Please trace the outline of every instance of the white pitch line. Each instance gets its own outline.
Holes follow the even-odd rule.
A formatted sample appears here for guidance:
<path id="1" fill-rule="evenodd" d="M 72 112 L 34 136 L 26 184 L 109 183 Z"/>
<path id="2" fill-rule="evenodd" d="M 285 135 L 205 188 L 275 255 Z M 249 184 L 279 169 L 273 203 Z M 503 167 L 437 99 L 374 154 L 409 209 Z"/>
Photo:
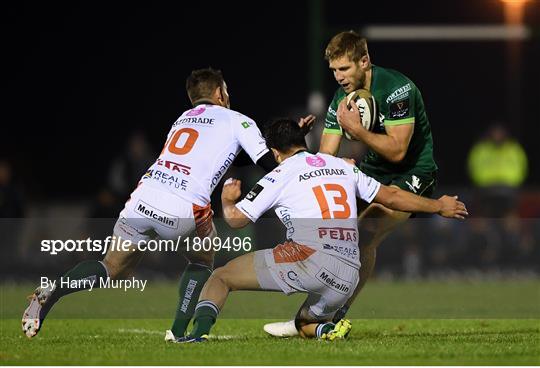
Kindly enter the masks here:
<path id="1" fill-rule="evenodd" d="M 156 335 L 164 335 L 164 332 L 162 331 L 153 330 L 139 329 L 118 329 L 118 332 L 123 333 L 145 334 Z"/>
<path id="2" fill-rule="evenodd" d="M 213 340 L 211 339 L 222 340 L 229 340 L 241 338 L 243 336 L 234 335 L 230 335 L 212 336 L 211 334 L 210 339 Z"/>
<path id="3" fill-rule="evenodd" d="M 117 330 L 119 331 L 117 332 L 124 333 L 142 334 L 153 335 L 164 335 L 164 332 L 156 330 L 138 329 L 124 329 L 122 328 Z M 228 340 L 240 338 L 243 336 L 235 335 L 221 335 L 217 336 L 215 335 L 211 335 L 210 338 L 212 340 Z"/>

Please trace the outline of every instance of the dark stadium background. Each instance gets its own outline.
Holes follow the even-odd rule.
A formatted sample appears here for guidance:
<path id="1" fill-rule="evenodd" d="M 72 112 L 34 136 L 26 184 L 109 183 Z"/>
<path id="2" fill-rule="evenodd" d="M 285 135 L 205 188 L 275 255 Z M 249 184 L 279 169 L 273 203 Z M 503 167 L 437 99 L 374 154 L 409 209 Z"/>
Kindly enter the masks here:
<path id="1" fill-rule="evenodd" d="M 375 272 L 347 315 L 355 325 L 348 339 L 337 345 L 298 339 L 269 339 L 261 329 L 266 322 L 291 319 L 306 296 L 247 292 L 232 293 L 212 332 L 220 341 L 186 348 L 163 343 L 163 331 L 169 327 L 178 303 L 178 281 L 187 263 L 179 252 L 147 251 L 134 276 L 148 282 L 146 290 L 101 289 L 69 295 L 54 307 L 37 339 L 29 342 L 21 333 L 21 316 L 29 296 L 43 277 L 56 278 L 83 260 L 102 260 L 103 254 L 87 251 L 50 254 L 40 249 L 42 240 L 74 241 L 89 239 L 100 241 L 109 236 L 122 206 L 145 169 L 144 160 L 134 159 L 126 172 L 126 148 L 134 133 L 149 145 L 154 160 L 174 120 L 190 106 L 183 84 L 192 69 L 211 66 L 223 70 L 231 96 L 232 108 L 252 117 L 261 125 L 278 116 L 299 117 L 307 113 L 310 93 L 318 86 L 328 104 L 337 86 L 322 55 L 326 44 L 336 32 L 373 26 L 422 25 L 504 25 L 503 0 L 400 0 L 340 1 L 336 0 L 83 2 L 31 1 L 22 0 L 3 3 L 1 11 L 2 106 L 0 128 L 0 365 L 356 365 L 537 365 L 540 361 L 540 106 L 540 0 L 527 0 L 523 22 L 532 32 L 526 41 L 368 41 L 373 64 L 398 70 L 412 79 L 422 92 L 433 134 L 439 184 L 435 194 L 459 194 L 472 215 L 464 222 L 434 216 L 417 216 L 392 233 L 377 250 Z M 469 151 L 496 121 L 502 122 L 528 153 L 528 177 L 518 188 L 477 188 L 466 171 Z M 229 230 L 222 219 L 219 185 L 211 197 L 220 239 L 250 239 L 255 249 L 272 247 L 284 240 L 283 224 L 270 215 L 241 230 Z M 231 168 L 228 174 L 242 178 L 244 194 L 263 172 L 258 167 Z M 362 144 L 346 141 L 341 154 L 362 158 Z M 215 268 L 241 253 L 222 250 L 216 254 Z M 308 138 L 316 148 L 324 113 Z M 517 67 L 510 71 L 512 54 L 521 53 Z"/>
<path id="2" fill-rule="evenodd" d="M 22 2 L 4 8 L 2 53 L 5 91 L 0 140 L 0 158 L 11 164 L 15 186 L 24 199 L 25 216 L 71 216 L 72 212 L 63 210 L 74 203 L 86 207 L 106 184 L 113 159 L 124 152 L 130 133 L 141 131 L 155 153 L 159 152 L 172 122 L 190 105 L 183 85 L 192 69 L 211 66 L 222 70 L 228 84 L 233 109 L 243 112 L 262 124 L 277 116 L 299 117 L 307 113 L 307 100 L 312 89 L 318 82 L 328 103 L 337 86 L 323 58 L 324 47 L 334 33 L 350 29 L 359 30 L 368 25 L 441 25 L 504 24 L 503 6 L 500 0 L 342 2 L 319 1 L 127 3 L 72 2 L 67 4 Z M 520 192 L 532 222 L 522 224 L 532 230 L 532 239 L 540 239 L 538 221 L 540 210 L 540 147 L 537 142 L 540 122 L 540 35 L 540 3 L 532 0 L 526 6 L 524 22 L 532 31 L 532 37 L 521 43 L 521 66 L 508 72 L 507 44 L 503 41 L 368 42 L 373 63 L 398 70 L 410 77 L 422 92 L 433 132 L 436 159 L 439 166 L 439 192 L 459 193 L 467 201 L 476 198 L 465 166 L 469 150 L 493 122 L 501 121 L 526 150 L 529 162 L 529 174 Z M 537 242 L 522 257 L 538 268 L 540 253 Z M 385 258 L 397 262 L 406 249 Z M 516 81 L 521 83 L 514 94 L 507 86 Z M 26 263 L 31 258 L 27 252 L 22 258 Z M 219 198 L 219 187 L 213 198 Z M 493 225 L 503 229 L 502 222 Z M 219 201 L 215 210 L 219 216 Z"/>
<path id="3" fill-rule="evenodd" d="M 14 162 L 16 175 L 30 197 L 40 199 L 89 196 L 102 184 L 109 160 L 123 149 L 127 134 L 137 128 L 142 129 L 156 150 L 160 148 L 171 123 L 189 104 L 183 87 L 185 79 L 192 69 L 209 66 L 222 69 L 229 85 L 233 107 L 262 123 L 272 117 L 285 115 L 292 108 L 302 109 L 306 104 L 309 88 L 309 1 L 304 1 L 261 3 L 188 2 L 169 4 L 152 3 L 130 4 L 76 2 L 67 4 L 22 4 L 8 9 L 3 51 L 4 71 L 7 83 L 2 132 L 1 155 Z M 423 94 L 433 130 L 441 183 L 462 185 L 470 182 L 464 168 L 468 149 L 493 119 L 506 120 L 527 151 L 530 161 L 529 186 L 540 183 L 538 135 L 539 113 L 540 45 L 537 37 L 524 43 L 522 69 L 514 71 L 523 81 L 519 110 L 520 122 L 505 112 L 505 65 L 504 42 L 411 42 L 403 43 L 373 42 L 369 45 L 373 63 L 403 71 L 419 86 Z M 446 2 L 421 1 L 403 2 L 364 2 L 360 5 L 323 2 L 323 14 L 328 30 L 320 42 L 320 63 L 325 45 L 334 31 L 356 29 L 369 24 L 441 24 L 502 23 L 502 7 L 499 0 L 464 1 Z M 526 24 L 539 26 L 539 4 L 534 1 L 527 6 Z M 323 63 L 324 92 L 328 100 L 337 86 Z"/>

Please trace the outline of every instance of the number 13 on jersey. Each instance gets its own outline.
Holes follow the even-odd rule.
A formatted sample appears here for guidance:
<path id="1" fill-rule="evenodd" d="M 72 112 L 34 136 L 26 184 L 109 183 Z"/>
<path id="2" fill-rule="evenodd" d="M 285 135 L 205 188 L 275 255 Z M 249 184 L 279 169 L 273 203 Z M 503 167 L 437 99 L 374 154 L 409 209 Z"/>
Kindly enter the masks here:
<path id="1" fill-rule="evenodd" d="M 321 213 L 322 219 L 328 219 L 332 218 L 337 219 L 345 219 L 350 217 L 351 212 L 349 204 L 347 202 L 348 197 L 345 189 L 340 184 L 325 184 L 311 188 L 317 200 Z M 331 211 L 329 207 L 328 198 L 331 198 L 336 206 L 341 206 L 341 210 Z"/>

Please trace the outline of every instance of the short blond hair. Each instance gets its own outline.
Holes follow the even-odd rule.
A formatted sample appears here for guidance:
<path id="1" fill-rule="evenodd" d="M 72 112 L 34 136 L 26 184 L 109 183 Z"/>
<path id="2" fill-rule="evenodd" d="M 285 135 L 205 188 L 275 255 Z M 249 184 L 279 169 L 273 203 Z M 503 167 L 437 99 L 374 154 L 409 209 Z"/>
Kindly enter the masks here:
<path id="1" fill-rule="evenodd" d="M 325 59 L 328 61 L 347 55 L 352 61 L 357 62 L 364 56 L 368 54 L 367 40 L 355 32 L 353 31 L 346 31 L 338 34 L 333 37 L 328 44 L 325 50 Z"/>

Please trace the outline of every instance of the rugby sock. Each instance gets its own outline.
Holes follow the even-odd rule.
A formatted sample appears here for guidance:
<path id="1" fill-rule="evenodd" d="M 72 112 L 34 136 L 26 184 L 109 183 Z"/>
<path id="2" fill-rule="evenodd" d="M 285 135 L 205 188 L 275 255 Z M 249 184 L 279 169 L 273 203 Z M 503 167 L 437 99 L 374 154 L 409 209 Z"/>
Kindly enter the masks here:
<path id="1" fill-rule="evenodd" d="M 185 335 L 186 330 L 193 315 L 200 294 L 204 285 L 208 279 L 212 272 L 211 268 L 205 265 L 190 263 L 187 267 L 182 275 L 179 285 L 179 299 L 174 321 L 171 330 L 175 336 L 180 337 Z"/>
<path id="2" fill-rule="evenodd" d="M 327 334 L 328 333 L 334 329 L 335 325 L 334 323 L 329 322 L 327 323 L 322 323 L 317 326 L 315 331 L 317 339 L 318 338 L 320 338 L 323 334 Z"/>
<path id="3" fill-rule="evenodd" d="M 92 288 L 100 288 L 100 279 L 106 279 L 108 276 L 108 272 L 105 265 L 102 262 L 94 260 L 90 260 L 88 261 L 84 261 L 78 264 L 73 268 L 57 279 L 55 285 L 56 287 L 54 291 L 43 306 L 40 315 L 44 318 L 56 302 L 62 297 L 75 292 Z M 76 283 L 75 281 L 81 281 Z"/>
<path id="4" fill-rule="evenodd" d="M 211 328 L 215 322 L 218 314 L 219 314 L 219 309 L 216 304 L 208 300 L 203 300 L 198 303 L 195 310 L 193 331 L 189 334 L 193 337 L 201 337 L 202 335 L 209 334 Z"/>
<path id="5" fill-rule="evenodd" d="M 336 312 L 332 321 L 334 323 L 336 323 L 343 319 L 347 313 L 349 309 L 349 306 L 345 305 L 344 305 Z"/>
<path id="6" fill-rule="evenodd" d="M 56 288 L 54 292 L 54 297 L 58 299 L 64 296 L 75 292 L 92 288 L 99 288 L 100 284 L 100 279 L 106 279 L 108 276 L 108 272 L 105 265 L 102 262 L 94 260 L 90 260 L 81 262 L 56 280 Z M 80 281 L 76 283 L 75 281 Z"/>

